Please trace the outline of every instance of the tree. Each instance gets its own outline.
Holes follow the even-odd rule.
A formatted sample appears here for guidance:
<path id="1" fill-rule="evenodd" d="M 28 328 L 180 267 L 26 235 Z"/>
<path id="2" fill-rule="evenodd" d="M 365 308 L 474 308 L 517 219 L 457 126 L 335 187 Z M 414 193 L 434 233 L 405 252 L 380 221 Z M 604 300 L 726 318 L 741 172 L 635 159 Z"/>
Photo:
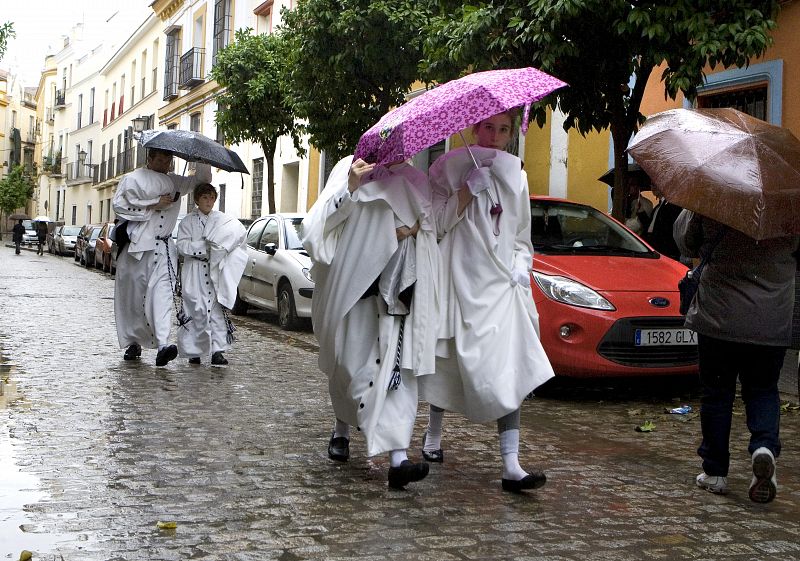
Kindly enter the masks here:
<path id="1" fill-rule="evenodd" d="M 1 60 L 6 51 L 9 39 L 15 37 L 15 33 L 12 22 L 6 22 L 0 26 L 0 58 Z"/>
<path id="2" fill-rule="evenodd" d="M 286 97 L 286 86 L 282 79 L 281 67 L 285 64 L 286 44 L 281 34 L 261 35 L 252 35 L 250 29 L 236 31 L 235 41 L 219 52 L 211 75 L 224 89 L 218 97 L 217 125 L 221 128 L 226 140 L 237 143 L 248 140 L 260 144 L 264 153 L 267 167 L 267 190 L 269 213 L 275 212 L 274 178 L 274 159 L 278 139 L 285 135 L 290 135 L 299 154 L 304 154 L 300 139 L 300 130 L 295 120 L 291 106 Z"/>
<path id="3" fill-rule="evenodd" d="M 751 58 L 760 56 L 772 42 L 769 33 L 775 25 L 779 1 L 725 0 L 560 0 L 510 0 L 500 3 L 486 3 L 473 0 L 457 4 L 447 0 L 439 0 L 441 14 L 431 20 L 424 67 L 431 77 L 448 78 L 468 68 L 475 70 L 507 67 L 534 66 L 567 82 L 570 86 L 559 91 L 536 109 L 536 119 L 543 124 L 545 106 L 558 107 L 566 114 L 565 129 L 574 128 L 583 134 L 610 128 L 614 146 L 615 170 L 613 216 L 622 219 L 627 195 L 627 144 L 643 119 L 640 108 L 648 78 L 659 65 L 665 65 L 661 78 L 665 85 L 665 94 L 674 99 L 680 90 L 692 100 L 703 81 L 705 68 L 746 66 Z"/>
<path id="4" fill-rule="evenodd" d="M 282 11 L 285 33 L 291 46 L 286 65 L 290 94 L 297 116 L 307 121 L 305 129 L 312 144 L 326 151 L 336 159 L 354 151 L 361 134 L 393 107 L 401 104 L 413 83 L 419 78 L 418 64 L 421 59 L 425 13 L 414 0 L 300 0 L 294 9 Z"/>
<path id="5" fill-rule="evenodd" d="M 0 180 L 0 214 L 11 214 L 17 209 L 24 206 L 27 201 L 33 194 L 33 185 L 30 177 L 26 174 L 24 165 L 17 165 L 7 175 Z"/>

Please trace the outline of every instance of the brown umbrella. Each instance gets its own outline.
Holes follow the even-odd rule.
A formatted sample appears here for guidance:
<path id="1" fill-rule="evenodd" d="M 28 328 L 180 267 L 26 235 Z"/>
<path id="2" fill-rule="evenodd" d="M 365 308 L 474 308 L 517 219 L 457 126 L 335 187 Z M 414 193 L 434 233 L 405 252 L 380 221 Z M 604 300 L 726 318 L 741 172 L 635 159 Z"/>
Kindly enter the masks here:
<path id="1" fill-rule="evenodd" d="M 26 214 L 22 213 L 15 213 L 8 216 L 8 219 L 13 220 L 24 220 L 31 219 L 29 218 L 31 217 Z"/>
<path id="2" fill-rule="evenodd" d="M 629 146 L 628 151 L 670 202 L 718 221 L 759 240 L 800 233 L 800 141 L 787 129 L 775 126 L 733 109 L 677 109 L 656 114 L 648 118 Z"/>

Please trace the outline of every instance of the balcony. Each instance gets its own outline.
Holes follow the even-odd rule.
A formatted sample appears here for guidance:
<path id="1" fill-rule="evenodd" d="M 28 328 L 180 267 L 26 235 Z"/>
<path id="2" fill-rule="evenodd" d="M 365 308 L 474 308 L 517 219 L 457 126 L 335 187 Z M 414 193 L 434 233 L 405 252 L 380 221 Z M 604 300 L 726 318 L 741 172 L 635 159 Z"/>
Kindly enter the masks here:
<path id="1" fill-rule="evenodd" d="M 192 48 L 180 57 L 178 89 L 190 89 L 205 82 L 203 74 L 204 65 L 205 49 L 199 48 Z"/>
<path id="2" fill-rule="evenodd" d="M 82 164 L 79 162 L 71 162 L 67 164 L 66 180 L 69 182 L 87 182 L 94 177 L 94 170 L 97 166 L 89 164 Z"/>
<path id="3" fill-rule="evenodd" d="M 54 118 L 55 112 L 54 108 L 50 107 L 46 108 L 46 121 L 51 124 L 55 123 L 54 122 Z"/>
<path id="4" fill-rule="evenodd" d="M 43 159 L 42 170 L 43 173 L 51 175 L 53 177 L 61 177 L 62 173 L 62 162 L 60 153 L 56 153 L 58 154 L 45 156 Z"/>
<path id="5" fill-rule="evenodd" d="M 54 107 L 57 109 L 61 109 L 66 107 L 65 96 L 65 90 L 61 89 L 56 91 L 55 99 L 55 103 Z"/>

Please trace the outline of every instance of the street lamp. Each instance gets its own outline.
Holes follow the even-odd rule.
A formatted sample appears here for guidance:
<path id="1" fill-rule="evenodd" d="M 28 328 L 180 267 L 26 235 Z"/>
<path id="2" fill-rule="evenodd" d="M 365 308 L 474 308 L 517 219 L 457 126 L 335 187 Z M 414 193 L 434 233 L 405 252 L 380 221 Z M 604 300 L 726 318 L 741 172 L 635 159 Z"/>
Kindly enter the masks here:
<path id="1" fill-rule="evenodd" d="M 148 127 L 149 123 L 149 117 L 145 116 L 139 116 L 131 120 L 132 121 L 134 133 L 140 133 L 144 131 Z"/>

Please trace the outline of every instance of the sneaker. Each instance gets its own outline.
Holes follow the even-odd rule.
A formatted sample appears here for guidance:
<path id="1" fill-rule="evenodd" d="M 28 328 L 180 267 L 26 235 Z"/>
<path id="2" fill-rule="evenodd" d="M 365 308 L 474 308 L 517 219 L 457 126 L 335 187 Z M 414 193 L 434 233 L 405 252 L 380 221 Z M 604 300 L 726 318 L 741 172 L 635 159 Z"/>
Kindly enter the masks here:
<path id="1" fill-rule="evenodd" d="M 216 366 L 221 366 L 229 364 L 227 359 L 226 359 L 221 351 L 217 351 L 212 354 L 211 365 Z"/>
<path id="2" fill-rule="evenodd" d="M 760 447 L 752 454 L 752 465 L 753 477 L 749 489 L 749 496 L 752 502 L 765 503 L 771 502 L 775 498 L 777 491 L 776 472 L 775 459 L 773 453 L 765 447 Z"/>
<path id="3" fill-rule="evenodd" d="M 159 367 L 164 366 L 177 357 L 178 353 L 177 346 L 175 345 L 169 345 L 159 350 L 157 354 L 155 365 Z"/>
<path id="4" fill-rule="evenodd" d="M 122 358 L 126 361 L 131 361 L 140 358 L 141 354 L 141 347 L 138 343 L 134 343 L 130 345 L 129 344 Z"/>
<path id="5" fill-rule="evenodd" d="M 711 476 L 702 471 L 696 478 L 696 482 L 697 486 L 712 493 L 724 495 L 728 493 L 727 482 L 727 477 L 723 476 Z"/>

